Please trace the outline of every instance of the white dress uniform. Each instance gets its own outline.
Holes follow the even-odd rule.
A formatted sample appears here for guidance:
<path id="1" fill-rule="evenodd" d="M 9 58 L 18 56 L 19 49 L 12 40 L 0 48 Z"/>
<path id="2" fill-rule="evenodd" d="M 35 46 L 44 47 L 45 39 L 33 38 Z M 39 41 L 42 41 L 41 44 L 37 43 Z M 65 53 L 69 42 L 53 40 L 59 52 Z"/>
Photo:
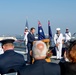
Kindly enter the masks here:
<path id="1" fill-rule="evenodd" d="M 24 35 L 25 46 L 26 44 L 27 46 L 28 38 L 27 37 L 28 33 L 29 32 L 25 32 Z"/>
<path id="2" fill-rule="evenodd" d="M 0 55 L 4 53 L 4 52 L 2 48 L 0 43 Z"/>
<path id="3" fill-rule="evenodd" d="M 61 59 L 62 51 L 62 46 L 63 34 L 61 33 L 60 32 L 59 37 L 56 33 L 54 36 L 54 41 L 55 45 L 59 43 L 59 45 L 55 47 L 56 51 L 56 55 L 57 59 Z M 60 28 L 55 29 L 58 30 L 60 30 Z"/>
<path id="4" fill-rule="evenodd" d="M 71 33 L 70 32 L 66 33 L 65 31 L 65 42 L 69 41 L 71 38 Z"/>
<path id="5" fill-rule="evenodd" d="M 25 41 L 26 53 L 28 53 L 27 44 L 28 40 L 27 36 L 29 32 L 24 32 L 24 41 Z"/>

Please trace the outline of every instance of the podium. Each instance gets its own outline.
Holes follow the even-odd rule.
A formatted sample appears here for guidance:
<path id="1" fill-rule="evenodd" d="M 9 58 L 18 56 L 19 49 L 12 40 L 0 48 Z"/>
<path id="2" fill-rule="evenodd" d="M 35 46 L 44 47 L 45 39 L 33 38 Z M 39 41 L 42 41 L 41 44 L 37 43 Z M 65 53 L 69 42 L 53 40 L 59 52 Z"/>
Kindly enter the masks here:
<path id="1" fill-rule="evenodd" d="M 50 44 L 49 46 L 50 40 L 51 39 L 44 39 L 40 41 L 44 41 L 42 42 L 46 43 L 48 50 L 49 48 Z"/>

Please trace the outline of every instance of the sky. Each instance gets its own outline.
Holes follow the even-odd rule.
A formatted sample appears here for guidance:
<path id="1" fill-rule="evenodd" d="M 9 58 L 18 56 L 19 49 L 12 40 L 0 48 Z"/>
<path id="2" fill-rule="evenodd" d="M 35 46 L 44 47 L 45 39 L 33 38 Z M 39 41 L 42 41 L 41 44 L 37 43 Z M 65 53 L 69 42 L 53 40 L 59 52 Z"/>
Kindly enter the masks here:
<path id="1" fill-rule="evenodd" d="M 38 26 L 38 21 L 39 19 L 41 23 L 44 31 L 46 33 L 48 33 L 48 20 L 50 20 L 51 24 L 51 28 L 53 35 L 56 31 L 56 28 L 59 27 L 61 28 L 61 32 L 64 33 L 66 28 L 69 28 L 69 31 L 73 34 L 75 31 L 76 33 L 76 0 L 0 0 L 0 35 L 23 35 L 24 33 L 25 26 L 26 22 L 26 18 L 28 20 L 29 30 L 31 27 L 35 27 L 36 28 L 36 32 L 37 34 Z"/>

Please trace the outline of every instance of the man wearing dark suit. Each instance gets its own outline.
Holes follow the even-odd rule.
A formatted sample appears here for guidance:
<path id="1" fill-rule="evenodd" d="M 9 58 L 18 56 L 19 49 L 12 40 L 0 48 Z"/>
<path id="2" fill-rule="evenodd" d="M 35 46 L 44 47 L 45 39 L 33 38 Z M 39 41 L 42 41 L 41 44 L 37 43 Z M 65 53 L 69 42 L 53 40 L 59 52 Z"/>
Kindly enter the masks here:
<path id="1" fill-rule="evenodd" d="M 2 43 L 2 47 L 4 51 L 5 52 L 1 55 L 0 56 L 0 74 L 3 74 L 8 73 L 12 71 L 13 71 L 17 72 L 19 69 L 25 65 L 25 61 L 23 55 L 19 54 L 15 52 L 14 51 L 14 47 L 13 42 L 16 40 L 12 39 L 4 39 L 0 41 Z"/>
<path id="2" fill-rule="evenodd" d="M 28 40 L 27 46 L 28 48 L 27 61 L 28 64 L 32 64 L 32 56 L 31 58 L 30 53 L 32 49 L 33 43 L 35 40 L 35 35 L 34 37 L 35 30 L 36 29 L 32 27 L 30 30 L 30 31 L 27 36 Z"/>
<path id="3" fill-rule="evenodd" d="M 53 63 L 49 63 L 45 61 L 46 55 L 46 54 L 48 50 L 45 43 L 41 41 L 36 41 L 33 46 L 32 52 L 33 50 L 33 56 L 35 60 L 34 64 L 30 65 L 27 66 L 22 69 L 18 72 L 18 75 L 60 75 L 60 68 L 58 64 Z"/>

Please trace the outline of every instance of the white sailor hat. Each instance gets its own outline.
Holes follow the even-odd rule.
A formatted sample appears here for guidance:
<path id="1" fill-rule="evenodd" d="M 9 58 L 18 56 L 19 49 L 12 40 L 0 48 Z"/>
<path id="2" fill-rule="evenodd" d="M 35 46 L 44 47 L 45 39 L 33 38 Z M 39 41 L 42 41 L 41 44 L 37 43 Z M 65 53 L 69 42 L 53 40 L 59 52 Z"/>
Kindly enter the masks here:
<path id="1" fill-rule="evenodd" d="M 69 30 L 69 28 L 66 28 L 66 30 Z"/>
<path id="2" fill-rule="evenodd" d="M 25 29 L 28 29 L 26 26 Z"/>
<path id="3" fill-rule="evenodd" d="M 57 31 L 61 30 L 59 29 L 61 28 L 56 28 Z"/>

